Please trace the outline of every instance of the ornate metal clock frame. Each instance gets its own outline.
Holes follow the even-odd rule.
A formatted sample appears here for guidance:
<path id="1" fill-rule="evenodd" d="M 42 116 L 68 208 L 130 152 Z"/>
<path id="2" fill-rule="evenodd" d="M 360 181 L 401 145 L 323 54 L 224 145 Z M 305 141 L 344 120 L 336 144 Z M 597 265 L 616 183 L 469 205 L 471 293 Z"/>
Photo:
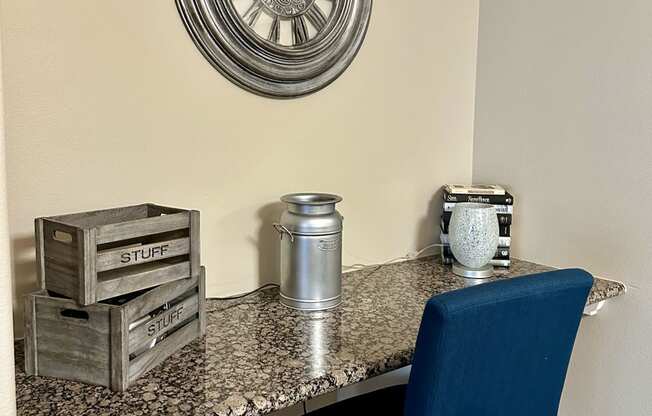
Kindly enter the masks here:
<path id="1" fill-rule="evenodd" d="M 196 45 L 211 64 L 234 83 L 248 90 L 261 95 L 276 98 L 290 98 L 306 95 L 324 88 L 343 73 L 355 57 L 364 40 L 371 14 L 372 0 L 176 0 L 177 6 L 186 27 Z"/>

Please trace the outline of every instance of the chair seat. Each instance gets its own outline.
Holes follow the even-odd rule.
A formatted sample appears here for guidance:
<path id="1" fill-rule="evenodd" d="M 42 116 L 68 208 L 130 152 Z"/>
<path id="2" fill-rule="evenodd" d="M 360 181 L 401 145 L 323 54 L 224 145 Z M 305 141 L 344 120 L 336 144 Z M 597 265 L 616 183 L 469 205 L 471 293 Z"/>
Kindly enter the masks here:
<path id="1" fill-rule="evenodd" d="M 369 415 L 398 416 L 403 414 L 405 395 L 407 385 L 397 385 L 354 397 L 325 407 L 308 413 L 309 416 L 328 416 Z"/>

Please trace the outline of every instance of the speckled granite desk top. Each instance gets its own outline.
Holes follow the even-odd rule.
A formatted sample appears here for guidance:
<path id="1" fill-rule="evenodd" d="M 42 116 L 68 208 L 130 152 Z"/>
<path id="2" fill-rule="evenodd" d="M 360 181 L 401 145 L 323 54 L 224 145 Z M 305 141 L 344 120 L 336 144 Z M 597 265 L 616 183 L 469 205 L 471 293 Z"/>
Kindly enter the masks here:
<path id="1" fill-rule="evenodd" d="M 346 274 L 343 280 L 343 305 L 334 311 L 311 313 L 294 311 L 279 305 L 277 289 L 266 290 L 242 299 L 229 301 L 208 301 L 208 331 L 205 338 L 193 342 L 142 378 L 125 393 L 114 393 L 105 388 L 41 377 L 27 377 L 23 370 L 22 342 L 17 344 L 16 353 L 17 406 L 19 415 L 97 415 L 258 415 L 293 405 L 301 401 L 409 364 L 425 301 L 432 295 L 464 287 L 466 281 L 452 274 L 449 266 L 442 266 L 434 257 L 386 266 L 378 270 L 368 269 Z M 595 303 L 623 293 L 626 289 L 621 283 L 597 279 L 588 302 Z M 545 271 L 551 268 L 515 259 L 510 270 L 501 273 L 503 278 Z"/>

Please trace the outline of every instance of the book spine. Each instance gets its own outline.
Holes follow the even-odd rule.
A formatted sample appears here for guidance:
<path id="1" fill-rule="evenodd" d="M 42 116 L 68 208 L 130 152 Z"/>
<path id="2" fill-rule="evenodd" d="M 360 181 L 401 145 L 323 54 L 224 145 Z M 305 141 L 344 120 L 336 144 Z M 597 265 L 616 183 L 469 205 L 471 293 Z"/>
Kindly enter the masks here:
<path id="1" fill-rule="evenodd" d="M 507 259 L 492 259 L 490 262 L 491 265 L 495 267 L 510 267 L 511 265 L 511 260 Z"/>
<path id="2" fill-rule="evenodd" d="M 485 195 L 471 194 L 451 193 L 447 191 L 444 191 L 443 196 L 445 202 L 450 202 L 454 203 L 459 202 L 468 202 L 483 203 L 501 205 L 513 205 L 514 199 L 512 195 L 507 192 L 503 195 Z"/>
<path id="3" fill-rule="evenodd" d="M 493 259 L 501 259 L 501 260 L 510 258 L 510 249 L 508 248 L 499 247 Z"/>
<path id="4" fill-rule="evenodd" d="M 495 267 L 510 267 L 511 265 L 511 260 L 507 259 L 493 259 L 488 263 Z M 453 264 L 455 260 L 451 257 L 447 257 L 442 255 L 442 264 L 447 265 L 451 265 Z"/>
<path id="5" fill-rule="evenodd" d="M 497 214 L 502 215 L 513 214 L 513 206 L 511 205 L 500 205 L 494 204 Z M 452 213 L 457 203 L 453 202 L 444 202 L 443 207 L 444 212 L 450 212 Z"/>
<path id="6" fill-rule="evenodd" d="M 503 195 L 506 193 L 505 189 L 498 185 L 481 185 L 477 186 L 471 185 L 458 185 L 448 184 L 443 187 L 444 191 L 449 193 L 456 194 L 488 195 Z"/>
<path id="7" fill-rule="evenodd" d="M 454 263 L 454 259 L 442 256 L 442 263 L 446 265 L 452 265 Z"/>

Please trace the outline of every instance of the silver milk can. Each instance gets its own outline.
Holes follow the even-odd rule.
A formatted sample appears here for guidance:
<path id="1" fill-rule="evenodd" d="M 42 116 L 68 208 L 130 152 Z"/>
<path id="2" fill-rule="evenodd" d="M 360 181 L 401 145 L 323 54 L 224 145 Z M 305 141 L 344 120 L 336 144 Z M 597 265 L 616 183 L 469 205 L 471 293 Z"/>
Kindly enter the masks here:
<path id="1" fill-rule="evenodd" d="M 342 250 L 342 240 L 343 218 L 335 208 L 335 204 L 343 200 L 340 196 L 330 194 L 312 193 L 287 194 L 280 199 L 286 204 L 286 210 L 281 214 L 280 222 L 273 225 L 281 235 L 280 263 L 281 303 L 292 308 L 304 310 L 323 310 L 337 307 L 341 302 Z"/>

